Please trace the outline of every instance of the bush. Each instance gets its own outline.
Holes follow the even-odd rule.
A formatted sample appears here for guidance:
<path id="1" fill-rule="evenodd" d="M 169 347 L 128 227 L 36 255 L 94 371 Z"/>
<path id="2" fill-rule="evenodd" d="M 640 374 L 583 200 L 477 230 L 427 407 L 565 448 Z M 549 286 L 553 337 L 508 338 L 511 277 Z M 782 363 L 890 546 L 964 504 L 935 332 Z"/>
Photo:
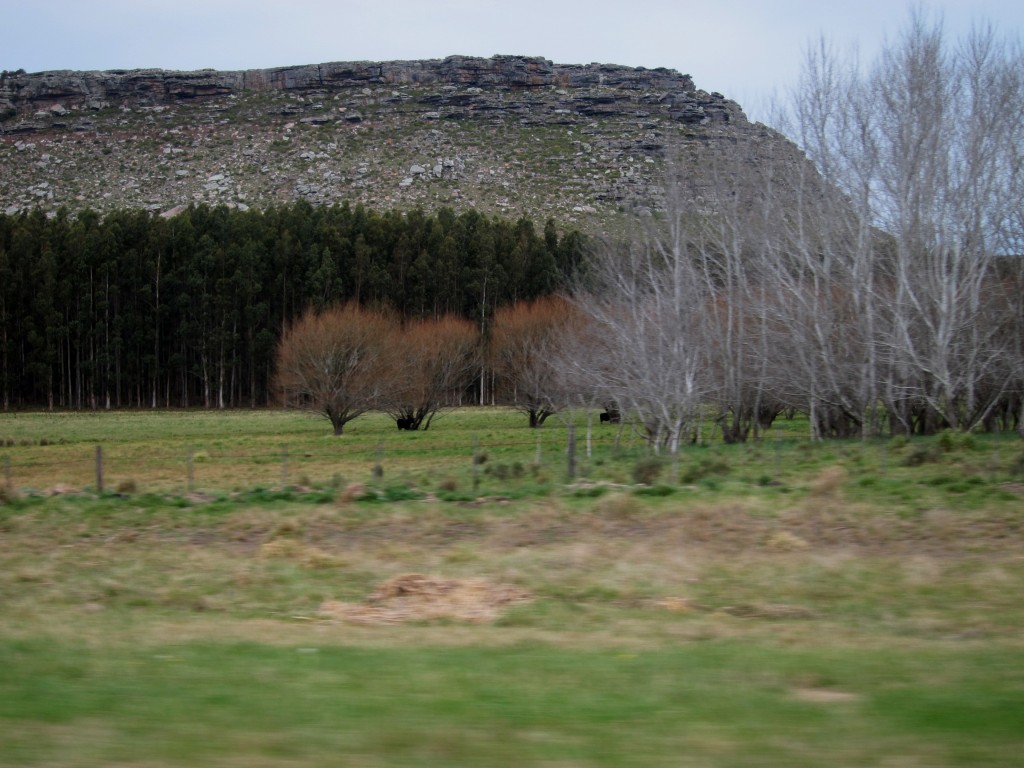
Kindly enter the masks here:
<path id="1" fill-rule="evenodd" d="M 919 444 L 913 446 L 904 459 L 903 464 L 909 467 L 920 466 L 927 463 L 938 461 L 941 457 L 942 449 L 937 445 Z"/>
<path id="2" fill-rule="evenodd" d="M 605 494 L 608 490 L 607 486 L 597 485 L 577 488 L 573 491 L 572 495 L 577 498 L 596 498 Z"/>
<path id="3" fill-rule="evenodd" d="M 662 484 L 657 484 L 639 488 L 634 491 L 635 495 L 641 496 L 660 497 L 665 497 L 673 494 L 677 491 L 673 486 Z"/>
<path id="4" fill-rule="evenodd" d="M 633 469 L 633 478 L 636 483 L 646 485 L 652 485 L 659 477 L 664 467 L 664 460 L 656 455 L 638 460 Z"/>
<path id="5" fill-rule="evenodd" d="M 507 480 L 512 474 L 512 472 L 507 464 L 496 464 L 484 468 L 482 473 L 486 474 L 493 475 L 500 480 Z"/>
<path id="6" fill-rule="evenodd" d="M 949 429 L 946 429 L 939 433 L 937 440 L 938 447 L 945 453 L 951 453 L 958 450 L 972 450 L 976 447 L 975 440 L 972 434 L 968 432 L 961 432 Z"/>
<path id="7" fill-rule="evenodd" d="M 476 497 L 472 494 L 463 492 L 459 492 L 455 490 L 449 491 L 443 490 L 438 493 L 438 497 L 441 501 L 450 502 L 472 502 Z"/>
<path id="8" fill-rule="evenodd" d="M 687 484 L 692 484 L 710 477 L 726 475 L 730 472 L 730 467 L 727 461 L 720 457 L 711 456 L 702 459 L 694 465 L 688 466 L 682 474 L 681 481 Z"/>
<path id="9" fill-rule="evenodd" d="M 520 462 L 516 462 L 511 465 L 502 463 L 493 465 L 485 468 L 484 473 L 492 475 L 499 480 L 518 479 L 522 477 L 524 473 L 524 467 Z"/>
<path id="10" fill-rule="evenodd" d="M 895 453 L 899 452 L 906 448 L 909 444 L 909 438 L 905 435 L 896 435 L 889 440 L 888 445 L 889 450 Z"/>
<path id="11" fill-rule="evenodd" d="M 1011 477 L 1024 477 L 1024 450 L 1011 460 L 1008 467 L 1008 472 Z"/>
<path id="12" fill-rule="evenodd" d="M 392 502 L 399 501 L 417 500 L 422 498 L 423 494 L 419 491 L 404 485 L 393 485 L 383 489 L 381 496 L 383 500 Z"/>

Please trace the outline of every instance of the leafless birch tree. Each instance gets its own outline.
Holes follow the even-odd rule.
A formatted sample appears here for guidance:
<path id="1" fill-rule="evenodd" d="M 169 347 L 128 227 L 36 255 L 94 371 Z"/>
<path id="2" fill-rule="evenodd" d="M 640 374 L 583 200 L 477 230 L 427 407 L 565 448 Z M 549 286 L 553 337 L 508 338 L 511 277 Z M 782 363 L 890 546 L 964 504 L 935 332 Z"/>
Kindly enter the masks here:
<path id="1" fill-rule="evenodd" d="M 690 249 L 689 208 L 674 208 L 649 224 L 644 239 L 619 247 L 607 247 L 593 257 L 589 290 L 577 296 L 578 305 L 589 317 L 599 352 L 590 358 L 599 363 L 590 374 L 599 380 L 607 400 L 616 404 L 620 412 L 638 418 L 652 447 L 676 452 L 688 433 L 699 424 L 701 406 L 707 394 L 707 350 L 702 338 L 702 316 L 707 298 Z"/>
<path id="2" fill-rule="evenodd" d="M 878 431 L 875 403 L 884 402 L 893 430 L 927 432 L 946 426 L 967 430 L 983 422 L 1013 382 L 994 375 L 1008 353 L 1006 335 L 991 315 L 996 263 L 1005 242 L 1003 231 L 1024 202 L 1018 163 L 1013 160 L 1024 140 L 1024 96 L 1020 47 L 999 41 L 990 29 L 979 29 L 957 44 L 950 44 L 940 24 L 915 12 L 902 36 L 884 49 L 878 61 L 867 71 L 839 58 L 823 45 L 809 53 L 793 112 L 792 130 L 830 189 L 841 191 L 842 198 L 801 197 L 793 226 L 780 251 L 799 267 L 778 272 L 790 303 L 807 308 L 796 327 L 807 330 L 815 360 L 801 367 L 811 385 L 809 403 L 840 408 L 845 419 L 863 418 L 864 433 Z M 842 345 L 828 344 L 832 317 L 840 323 Z M 834 314 L 844 303 L 849 309 L 845 319 Z"/>

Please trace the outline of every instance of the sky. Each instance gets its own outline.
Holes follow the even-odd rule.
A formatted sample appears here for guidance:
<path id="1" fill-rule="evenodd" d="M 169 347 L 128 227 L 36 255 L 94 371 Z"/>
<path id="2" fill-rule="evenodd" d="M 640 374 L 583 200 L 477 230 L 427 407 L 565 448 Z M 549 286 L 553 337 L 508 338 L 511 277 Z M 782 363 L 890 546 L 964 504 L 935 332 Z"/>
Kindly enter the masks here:
<path id="1" fill-rule="evenodd" d="M 1006 36 L 1024 36 L 1024 0 L 931 0 L 912 4 L 893 0 L 643 0 L 309 0 L 0 0 L 0 69 L 29 71 L 157 68 L 183 70 L 209 68 L 233 70 L 341 61 L 443 58 L 454 54 L 489 57 L 495 54 L 541 56 L 557 63 L 610 63 L 651 68 L 667 67 L 692 76 L 698 89 L 721 92 L 755 113 L 795 87 L 805 47 L 824 36 L 842 51 L 855 47 L 869 61 L 886 39 L 896 38 L 916 6 L 939 18 L 953 38 L 967 32 L 972 24 L 987 23 Z"/>

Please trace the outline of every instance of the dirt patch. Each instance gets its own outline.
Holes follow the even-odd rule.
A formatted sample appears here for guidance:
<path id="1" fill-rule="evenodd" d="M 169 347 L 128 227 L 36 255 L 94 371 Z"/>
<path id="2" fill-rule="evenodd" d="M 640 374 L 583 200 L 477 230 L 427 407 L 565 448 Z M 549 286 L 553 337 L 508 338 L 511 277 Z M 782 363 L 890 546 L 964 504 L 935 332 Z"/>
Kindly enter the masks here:
<path id="1" fill-rule="evenodd" d="M 392 624 L 404 622 L 448 619 L 477 623 L 493 622 L 509 605 L 529 602 L 533 598 L 526 590 L 510 585 L 496 585 L 480 580 L 449 579 L 419 574 L 404 574 L 383 582 L 363 603 L 351 603 L 329 600 L 321 604 L 317 613 L 324 618 L 362 624 Z"/>
<path id="2" fill-rule="evenodd" d="M 793 698 L 802 701 L 817 703 L 837 703 L 858 701 L 861 697 L 856 694 L 849 692 L 831 689 L 817 688 L 797 688 L 792 692 Z"/>

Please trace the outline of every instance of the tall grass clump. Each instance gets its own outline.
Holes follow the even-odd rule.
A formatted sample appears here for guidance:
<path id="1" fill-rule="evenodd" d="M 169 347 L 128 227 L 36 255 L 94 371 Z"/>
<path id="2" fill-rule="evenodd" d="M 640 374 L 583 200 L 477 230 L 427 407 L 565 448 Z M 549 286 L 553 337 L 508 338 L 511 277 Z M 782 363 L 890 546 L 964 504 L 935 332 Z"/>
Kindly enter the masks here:
<path id="1" fill-rule="evenodd" d="M 653 485 L 659 478 L 665 466 L 665 462 L 660 456 L 650 456 L 639 459 L 633 467 L 633 478 L 636 483 L 643 485 Z"/>

